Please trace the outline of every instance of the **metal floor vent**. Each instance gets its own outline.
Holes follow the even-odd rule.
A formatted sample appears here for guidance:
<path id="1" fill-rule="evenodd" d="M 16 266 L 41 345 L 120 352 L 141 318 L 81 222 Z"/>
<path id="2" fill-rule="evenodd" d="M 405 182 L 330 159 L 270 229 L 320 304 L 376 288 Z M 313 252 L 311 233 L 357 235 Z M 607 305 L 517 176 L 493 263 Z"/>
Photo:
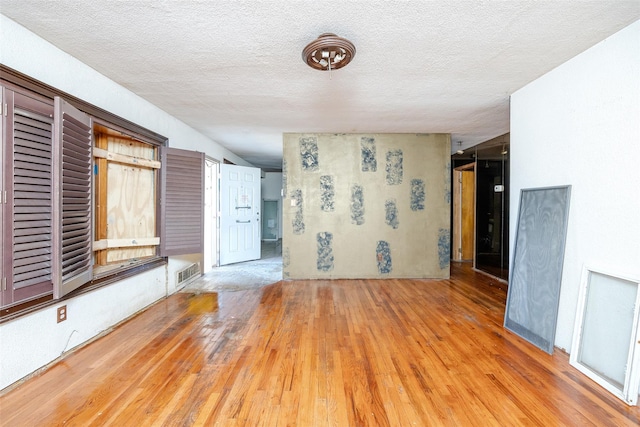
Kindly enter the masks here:
<path id="1" fill-rule="evenodd" d="M 200 276 L 200 263 L 195 263 L 177 272 L 177 287 L 185 284 L 194 278 Z"/>

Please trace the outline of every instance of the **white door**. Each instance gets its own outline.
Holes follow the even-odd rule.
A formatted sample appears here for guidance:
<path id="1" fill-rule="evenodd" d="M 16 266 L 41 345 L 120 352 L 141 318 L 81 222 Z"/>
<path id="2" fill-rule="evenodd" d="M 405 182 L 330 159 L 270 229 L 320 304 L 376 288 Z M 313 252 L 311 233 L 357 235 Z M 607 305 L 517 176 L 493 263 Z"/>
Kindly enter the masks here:
<path id="1" fill-rule="evenodd" d="M 261 176 L 260 169 L 235 165 L 221 164 L 220 169 L 221 173 L 220 188 L 220 265 L 224 265 L 234 263 L 259 259 L 261 255 L 260 250 L 260 234 Z"/>

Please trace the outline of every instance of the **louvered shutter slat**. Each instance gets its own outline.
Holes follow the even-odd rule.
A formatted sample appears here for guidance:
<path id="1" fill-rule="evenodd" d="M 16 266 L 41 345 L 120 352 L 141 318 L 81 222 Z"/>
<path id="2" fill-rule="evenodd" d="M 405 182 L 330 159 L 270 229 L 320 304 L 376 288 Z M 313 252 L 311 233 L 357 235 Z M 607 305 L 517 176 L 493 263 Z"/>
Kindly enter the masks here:
<path id="1" fill-rule="evenodd" d="M 40 158 L 45 153 L 41 150 L 24 146 L 19 148 L 21 148 L 21 154 L 24 154 L 32 158 L 32 159 L 36 158 Z M 49 161 L 50 163 L 50 158 Z"/>
<path id="2" fill-rule="evenodd" d="M 31 265 L 41 263 L 48 263 L 49 267 L 51 264 L 51 252 L 47 250 L 40 249 L 40 250 L 28 253 L 29 256 L 22 258 L 14 259 L 14 267 L 20 267 L 26 265 Z"/>
<path id="3" fill-rule="evenodd" d="M 28 178 L 41 179 L 49 185 L 51 184 L 51 166 L 46 169 L 41 169 L 35 170 L 31 169 L 27 169 L 21 166 L 18 162 L 14 162 L 14 166 L 20 168 L 21 177 Z"/>
<path id="4" fill-rule="evenodd" d="M 34 191 L 47 193 L 51 193 L 51 182 L 45 179 L 38 178 L 34 178 L 27 176 L 21 176 L 15 182 L 14 186 L 19 190 L 30 191 Z"/>
<path id="5" fill-rule="evenodd" d="M 85 172 L 84 174 L 84 171 L 77 172 L 73 171 L 75 170 L 67 169 L 66 177 L 68 183 L 75 183 L 81 185 L 86 185 L 87 181 L 89 178 Z"/>
<path id="6" fill-rule="evenodd" d="M 20 265 L 15 265 L 14 270 L 14 274 L 19 274 L 42 269 L 47 269 L 50 271 L 51 266 L 51 262 L 50 257 L 48 260 L 46 256 L 44 257 L 31 257 L 30 260 L 32 262 L 26 263 L 24 262 Z"/>
<path id="7" fill-rule="evenodd" d="M 19 139 L 23 139 L 27 141 L 39 141 L 46 144 L 46 140 L 51 134 L 51 130 L 41 124 L 42 122 L 21 117 L 21 121 L 17 123 L 14 128 L 15 136 Z"/>
<path id="8" fill-rule="evenodd" d="M 51 148 L 50 141 L 47 145 L 47 139 L 48 138 L 30 134 L 18 133 L 14 133 L 14 141 L 16 146 L 24 147 L 24 149 L 28 149 L 35 150 L 34 154 L 38 156 L 46 158 L 45 153 L 50 152 Z"/>
<path id="9" fill-rule="evenodd" d="M 37 206 L 31 207 L 23 206 L 15 207 L 14 212 L 15 213 L 23 214 L 26 213 L 50 213 L 51 211 L 51 207 L 50 205 L 48 206 Z"/>
<path id="10" fill-rule="evenodd" d="M 78 217 L 85 217 L 84 212 L 80 212 L 79 214 L 74 217 L 69 214 L 62 220 L 63 230 L 67 229 L 64 227 L 68 226 L 79 223 L 78 222 Z"/>
<path id="11" fill-rule="evenodd" d="M 73 248 L 67 248 L 63 257 L 63 272 L 65 271 L 64 267 L 79 264 L 86 265 L 86 256 L 88 252 L 85 248 L 81 247 L 72 251 Z"/>
<path id="12" fill-rule="evenodd" d="M 15 258 L 14 259 L 22 257 L 29 251 L 40 249 L 45 249 L 51 252 L 51 244 L 50 239 L 44 240 L 29 240 L 21 243 L 17 242 L 14 243 L 14 254 Z"/>
<path id="13" fill-rule="evenodd" d="M 78 157 L 73 157 L 64 155 L 63 158 L 63 168 L 68 171 L 75 172 L 79 172 L 83 170 L 83 166 L 86 162 L 86 160 Z"/>
<path id="14" fill-rule="evenodd" d="M 28 236 L 38 236 L 42 234 L 51 234 L 52 230 L 51 223 L 49 222 L 39 222 L 31 227 L 25 228 L 15 228 L 15 243 L 20 243 L 19 238 L 28 238 Z M 35 238 L 31 241 L 44 240 L 45 238 L 39 237 L 41 238 Z M 50 240 L 47 236 L 46 240 Z"/>
<path id="15" fill-rule="evenodd" d="M 26 204 L 29 200 L 38 199 L 42 199 L 51 200 L 50 195 L 53 188 L 48 184 L 44 185 L 36 182 L 31 182 L 27 184 L 18 184 L 14 186 L 14 191 L 18 192 L 20 197 L 15 198 L 18 199 L 24 199 Z M 38 191 L 31 191 L 35 189 Z"/>
<path id="16" fill-rule="evenodd" d="M 50 167 L 51 161 L 52 160 L 39 157 L 34 157 L 30 156 L 16 150 L 15 157 L 16 162 L 15 166 L 21 169 L 23 168 L 27 170 L 41 170 L 40 165 Z"/>
<path id="17" fill-rule="evenodd" d="M 17 275 L 16 282 L 14 286 L 15 289 L 20 289 L 40 284 L 48 281 L 51 274 L 51 269 L 45 269 L 38 271 L 42 274 L 31 277 L 26 277 L 26 275 Z"/>

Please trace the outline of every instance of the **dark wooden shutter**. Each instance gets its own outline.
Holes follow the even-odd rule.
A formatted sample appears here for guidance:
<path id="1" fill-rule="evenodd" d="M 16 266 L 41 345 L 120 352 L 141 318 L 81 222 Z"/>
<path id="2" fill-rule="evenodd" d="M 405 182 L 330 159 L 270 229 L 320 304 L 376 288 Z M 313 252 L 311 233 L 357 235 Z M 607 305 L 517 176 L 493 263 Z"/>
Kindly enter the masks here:
<path id="1" fill-rule="evenodd" d="M 52 157 L 53 106 L 46 103 L 9 90 L 5 90 L 6 126 L 4 141 L 5 154 L 4 158 L 6 201 L 4 212 L 3 261 L 3 269 L 6 281 L 6 287 L 2 301 L 3 306 L 19 303 L 50 294 L 53 288 L 52 279 Z"/>
<path id="2" fill-rule="evenodd" d="M 161 152 L 162 169 L 161 174 L 160 255 L 163 256 L 202 253 L 204 247 L 203 238 L 204 216 L 204 154 L 193 151 L 162 147 Z"/>
<path id="3" fill-rule="evenodd" d="M 92 128 L 90 116 L 78 110 L 59 97 L 54 98 L 55 111 L 54 134 L 54 165 L 57 176 L 55 188 L 56 204 L 54 211 L 54 240 L 56 251 L 54 266 L 54 298 L 59 298 L 77 288 L 92 279 L 92 267 L 93 263 L 91 206 L 92 196 L 92 172 L 91 142 Z"/>

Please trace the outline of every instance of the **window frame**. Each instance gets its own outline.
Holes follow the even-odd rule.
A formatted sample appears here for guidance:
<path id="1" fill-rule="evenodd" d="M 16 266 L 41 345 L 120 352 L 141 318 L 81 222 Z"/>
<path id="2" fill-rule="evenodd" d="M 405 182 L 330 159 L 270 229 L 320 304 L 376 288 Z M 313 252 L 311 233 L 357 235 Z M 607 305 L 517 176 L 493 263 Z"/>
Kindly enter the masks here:
<path id="1" fill-rule="evenodd" d="M 110 160 L 93 155 L 94 172 L 93 207 L 94 231 L 94 243 L 101 240 L 105 243 L 108 238 L 107 231 L 107 198 L 110 190 L 107 170 Z M 112 124 L 100 119 L 94 119 L 94 139 L 93 146 L 106 151 L 108 147 L 95 140 L 96 128 L 104 128 L 100 132 L 106 139 L 110 136 L 117 137 L 117 132 L 125 139 L 148 145 L 154 152 L 153 159 L 137 159 L 142 163 L 147 160 L 157 163 L 160 159 L 160 150 L 164 147 L 146 139 L 144 136 Z M 123 260 L 121 266 L 107 267 L 108 249 L 100 250 L 94 250 L 97 271 L 94 270 L 94 277 L 108 276 L 112 272 L 126 271 L 134 265 L 144 263 L 161 256 L 158 243 L 155 247 L 154 254 L 140 259 L 134 258 Z M 160 224 L 160 205 L 161 201 L 160 184 L 161 176 L 166 173 L 166 169 L 162 164 L 159 169 L 156 165 L 148 168 L 154 170 L 153 185 L 155 205 L 154 212 L 154 237 L 162 237 L 162 230 Z M 127 236 L 133 239 L 140 238 L 146 238 L 150 236 Z M 95 197 L 102 197 L 102 203 L 98 203 Z"/>
<path id="2" fill-rule="evenodd" d="M 25 95 L 52 105 L 55 97 L 60 97 L 78 110 L 88 115 L 93 122 L 122 133 L 148 144 L 155 146 L 157 154 L 168 145 L 168 138 L 156 133 L 76 97 L 41 82 L 0 63 L 0 84 L 7 89 L 19 92 Z M 54 298 L 53 291 L 49 294 L 25 301 L 14 301 L 11 305 L 0 307 L 0 324 L 5 322 L 54 304 L 62 300 L 83 294 L 166 264 L 168 254 L 162 253 L 159 245 L 154 256 L 129 263 L 125 266 L 101 273 L 93 274 L 89 281 L 81 285 L 68 295 L 57 295 L 58 299 Z M 156 175 L 156 233 L 163 242 L 166 231 L 164 226 L 162 210 L 166 207 L 162 197 L 163 187 L 160 182 L 166 182 L 167 168 L 163 165 Z M 96 208 L 92 200 L 90 210 L 91 221 L 93 224 Z M 93 131 L 94 125 L 91 124 L 91 150 L 94 146 Z M 198 153 L 202 160 L 202 169 L 204 169 L 204 153 Z M 92 183 L 90 197 L 94 198 L 95 190 Z M 91 224 L 92 237 L 95 237 L 95 225 Z M 91 154 L 91 167 L 94 168 L 94 158 Z M 169 255 L 178 255 L 180 251 L 174 251 Z M 204 200 L 202 195 L 201 211 L 204 207 Z M 199 247 L 202 253 L 202 235 Z M 0 129 L 5 132 L 4 123 Z M 0 173 L 5 173 L 3 165 Z M 186 153 L 196 151 L 182 150 Z M 4 161 L 4 156 L 0 156 L 0 160 Z M 204 172 L 199 180 L 203 180 Z M 54 121 L 58 119 L 54 116 Z"/>

